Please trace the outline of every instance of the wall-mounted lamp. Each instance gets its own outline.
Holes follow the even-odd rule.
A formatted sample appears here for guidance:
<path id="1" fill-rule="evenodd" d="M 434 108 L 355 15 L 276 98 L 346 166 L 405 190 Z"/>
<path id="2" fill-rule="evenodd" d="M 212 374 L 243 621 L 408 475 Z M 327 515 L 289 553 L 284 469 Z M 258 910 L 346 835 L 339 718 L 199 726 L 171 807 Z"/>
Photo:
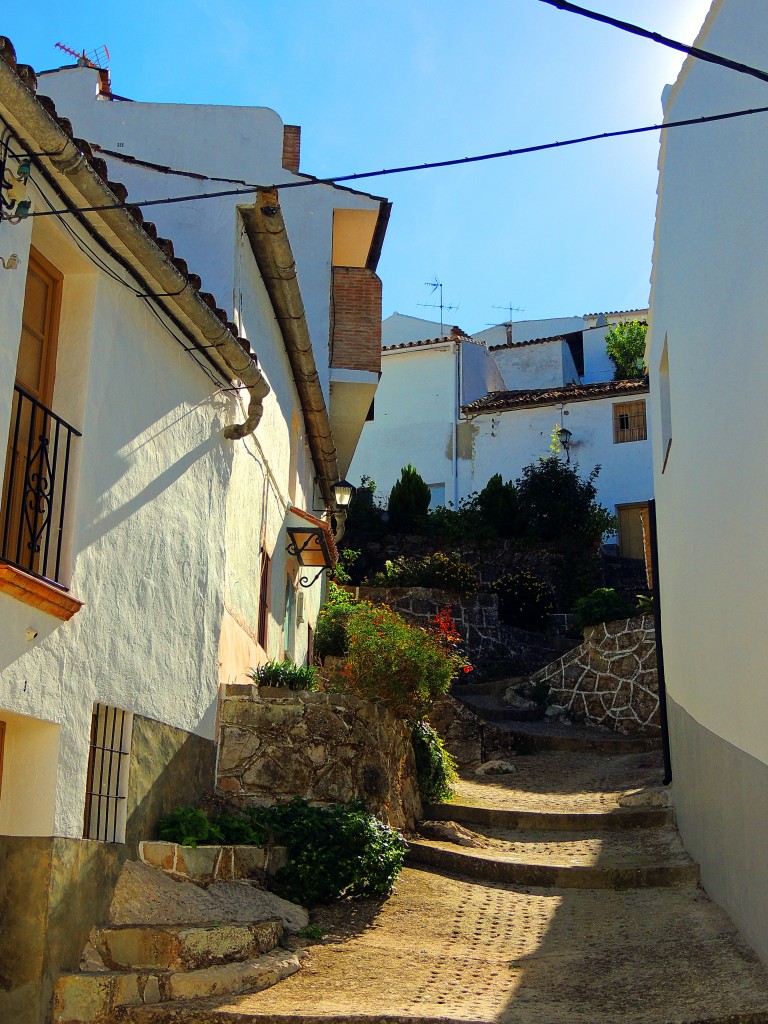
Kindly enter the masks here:
<path id="1" fill-rule="evenodd" d="M 356 489 L 351 483 L 344 479 L 336 482 L 332 487 L 335 503 L 339 509 L 344 509 L 348 508 L 355 493 Z"/>
<path id="2" fill-rule="evenodd" d="M 570 461 L 570 452 L 572 435 L 571 431 L 564 427 L 560 427 L 557 432 L 558 439 L 561 446 L 566 453 L 566 461 L 568 465 Z"/>

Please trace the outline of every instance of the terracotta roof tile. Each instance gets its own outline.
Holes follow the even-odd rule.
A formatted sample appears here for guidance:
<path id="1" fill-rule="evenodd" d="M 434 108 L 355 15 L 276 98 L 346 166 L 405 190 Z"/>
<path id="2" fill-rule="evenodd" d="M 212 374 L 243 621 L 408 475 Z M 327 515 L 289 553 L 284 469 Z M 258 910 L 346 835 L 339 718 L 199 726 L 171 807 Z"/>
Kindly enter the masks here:
<path id="1" fill-rule="evenodd" d="M 555 341 L 566 341 L 562 333 L 557 335 L 532 339 L 516 342 L 512 341 L 488 346 L 489 351 L 493 351 L 542 344 Z"/>
<path id="2" fill-rule="evenodd" d="M 556 388 L 535 389 L 491 392 L 482 398 L 462 407 L 463 412 L 471 415 L 492 411 L 541 406 L 606 398 L 623 397 L 647 393 L 649 389 L 648 377 L 636 379 L 582 384 L 571 384 Z"/>

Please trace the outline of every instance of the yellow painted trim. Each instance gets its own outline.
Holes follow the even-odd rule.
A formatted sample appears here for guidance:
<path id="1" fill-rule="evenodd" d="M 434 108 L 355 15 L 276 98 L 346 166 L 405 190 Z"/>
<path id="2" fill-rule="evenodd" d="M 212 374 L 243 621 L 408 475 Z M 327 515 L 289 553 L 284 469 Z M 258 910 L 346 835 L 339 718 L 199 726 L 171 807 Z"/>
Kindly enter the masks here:
<path id="1" fill-rule="evenodd" d="M 7 563 L 0 562 L 0 593 L 4 593 L 22 602 L 65 621 L 69 620 L 82 606 L 83 602 L 73 598 L 54 585 L 32 576 L 20 569 Z"/>

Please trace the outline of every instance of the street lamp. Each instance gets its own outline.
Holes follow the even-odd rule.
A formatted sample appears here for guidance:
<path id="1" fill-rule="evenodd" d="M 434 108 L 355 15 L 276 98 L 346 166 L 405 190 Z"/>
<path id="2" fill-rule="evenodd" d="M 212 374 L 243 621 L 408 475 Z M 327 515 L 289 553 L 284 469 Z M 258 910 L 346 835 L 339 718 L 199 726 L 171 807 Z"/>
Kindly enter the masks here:
<path id="1" fill-rule="evenodd" d="M 571 431 L 564 427 L 560 427 L 557 432 L 558 439 L 562 447 L 566 452 L 567 459 L 566 460 L 568 465 L 570 461 L 570 452 L 572 433 Z"/>
<path id="2" fill-rule="evenodd" d="M 356 489 L 351 483 L 344 479 L 336 482 L 332 487 L 335 503 L 338 508 L 344 510 L 349 506 Z"/>

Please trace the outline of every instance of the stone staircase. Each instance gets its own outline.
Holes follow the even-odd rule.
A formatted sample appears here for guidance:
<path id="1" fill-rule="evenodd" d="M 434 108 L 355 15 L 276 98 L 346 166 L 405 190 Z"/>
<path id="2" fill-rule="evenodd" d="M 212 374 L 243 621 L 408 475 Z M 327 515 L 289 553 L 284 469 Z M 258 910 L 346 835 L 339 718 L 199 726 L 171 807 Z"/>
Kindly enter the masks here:
<path id="1" fill-rule="evenodd" d="M 246 880 L 214 882 L 205 889 L 191 881 L 176 880 L 144 863 L 128 862 L 122 873 L 107 925 L 94 929 L 84 952 L 80 971 L 61 974 L 56 982 L 52 1024 L 108 1024 L 121 1019 L 133 1008 L 157 1005 L 171 1008 L 180 1001 L 230 996 L 262 990 L 298 971 L 301 954 L 281 948 L 286 920 L 295 928 L 307 919 L 304 912 Z"/>

